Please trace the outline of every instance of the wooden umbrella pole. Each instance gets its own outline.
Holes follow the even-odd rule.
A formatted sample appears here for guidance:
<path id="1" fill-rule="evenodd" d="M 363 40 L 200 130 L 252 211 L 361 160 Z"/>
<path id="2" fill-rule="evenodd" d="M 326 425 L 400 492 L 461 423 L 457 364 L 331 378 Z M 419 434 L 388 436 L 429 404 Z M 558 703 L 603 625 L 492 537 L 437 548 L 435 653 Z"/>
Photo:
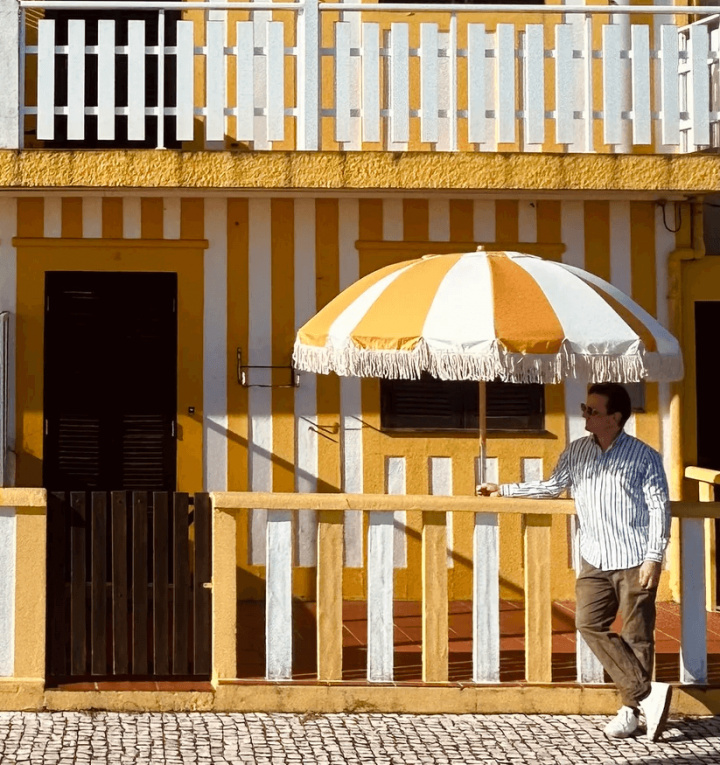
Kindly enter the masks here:
<path id="1" fill-rule="evenodd" d="M 486 438 L 486 385 L 485 381 L 479 381 L 479 393 L 478 397 L 479 407 L 478 415 L 479 427 L 479 483 L 485 483 L 487 480 L 486 465 L 486 451 L 487 447 Z"/>

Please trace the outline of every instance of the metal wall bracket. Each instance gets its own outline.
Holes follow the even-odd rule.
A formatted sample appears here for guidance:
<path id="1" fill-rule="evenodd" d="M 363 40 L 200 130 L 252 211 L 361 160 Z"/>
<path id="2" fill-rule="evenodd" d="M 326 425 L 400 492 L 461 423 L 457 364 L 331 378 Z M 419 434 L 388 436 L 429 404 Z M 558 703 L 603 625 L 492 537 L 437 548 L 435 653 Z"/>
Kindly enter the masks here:
<path id="1" fill-rule="evenodd" d="M 251 365 L 243 364 L 242 349 L 237 347 L 237 380 L 240 385 L 247 388 L 251 387 L 262 388 L 295 388 L 299 386 L 300 376 L 292 365 Z M 250 372 L 253 370 L 270 370 L 265 376 L 271 381 L 268 383 L 258 383 L 250 381 Z M 273 384 L 272 379 L 272 371 L 277 369 L 284 370 L 288 372 L 288 382 L 284 383 Z"/>

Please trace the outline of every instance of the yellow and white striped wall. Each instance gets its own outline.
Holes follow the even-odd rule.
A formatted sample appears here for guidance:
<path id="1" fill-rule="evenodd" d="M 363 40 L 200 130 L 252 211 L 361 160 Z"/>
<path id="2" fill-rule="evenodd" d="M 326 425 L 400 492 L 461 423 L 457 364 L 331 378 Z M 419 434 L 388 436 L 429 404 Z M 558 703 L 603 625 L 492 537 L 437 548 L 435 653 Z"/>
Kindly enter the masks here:
<path id="1" fill-rule="evenodd" d="M 529 251 L 589 269 L 624 290 L 667 325 L 668 258 L 677 248 L 690 247 L 691 217 L 687 203 L 678 234 L 667 230 L 660 208 L 651 201 L 425 194 L 348 196 L 124 193 L 99 195 L 59 192 L 0 197 L 0 309 L 12 313 L 10 448 L 16 453 L 16 486 L 40 486 L 42 451 L 42 325 L 45 270 L 167 270 L 179 273 L 178 396 L 178 490 L 322 491 L 457 494 L 473 493 L 477 447 L 475 435 L 390 435 L 380 431 L 378 381 L 302 376 L 299 387 L 242 387 L 237 378 L 237 352 L 239 348 L 251 382 L 286 384 L 290 372 L 258 368 L 289 365 L 295 329 L 348 284 L 379 265 L 433 251 L 463 251 L 481 243 Z M 585 393 L 582 383 L 546 387 L 546 434 L 531 438 L 499 434 L 489 437 L 490 470 L 501 482 L 547 476 L 567 441 L 584 433 L 578 406 Z M 264 594 L 265 512 L 256 509 L 238 516 L 239 597 L 260 599 Z M 15 513 L 0 510 L 0 675 L 11 675 Z M 419 597 L 421 518 L 410 512 L 399 518 L 395 541 L 396 598 Z M 627 429 L 670 456 L 669 388 L 649 383 L 646 392 L 647 411 L 633 416 Z M 452 598 L 471 597 L 472 522 L 459 519 L 449 530 L 449 589 Z M 295 519 L 294 593 L 300 597 L 313 597 L 316 530 L 314 513 L 306 510 Z M 523 582 L 520 515 L 501 520 L 501 596 L 521 598 Z M 344 596 L 364 597 L 364 519 L 360 513 L 346 513 Z M 562 518 L 553 530 L 553 598 L 573 598 L 570 533 Z"/>

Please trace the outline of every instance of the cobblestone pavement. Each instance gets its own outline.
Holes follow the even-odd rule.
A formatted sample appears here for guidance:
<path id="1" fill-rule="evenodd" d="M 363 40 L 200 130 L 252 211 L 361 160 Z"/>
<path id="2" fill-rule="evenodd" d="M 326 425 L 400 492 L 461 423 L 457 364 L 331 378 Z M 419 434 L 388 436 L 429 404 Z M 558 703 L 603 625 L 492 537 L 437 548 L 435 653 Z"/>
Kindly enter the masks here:
<path id="1" fill-rule="evenodd" d="M 600 729 L 607 718 L 586 716 L 333 714 L 323 715 L 182 713 L 36 713 L 0 712 L 0 764 L 37 763 L 44 765 L 75 765 L 81 763 L 108 763 L 190 765 L 240 764 L 265 765 L 364 765 L 371 762 L 386 765 L 471 765 L 475 763 L 644 763 L 720 763 L 720 717 L 672 720 L 661 741 L 652 745 L 643 735 L 617 743 L 606 741 Z"/>

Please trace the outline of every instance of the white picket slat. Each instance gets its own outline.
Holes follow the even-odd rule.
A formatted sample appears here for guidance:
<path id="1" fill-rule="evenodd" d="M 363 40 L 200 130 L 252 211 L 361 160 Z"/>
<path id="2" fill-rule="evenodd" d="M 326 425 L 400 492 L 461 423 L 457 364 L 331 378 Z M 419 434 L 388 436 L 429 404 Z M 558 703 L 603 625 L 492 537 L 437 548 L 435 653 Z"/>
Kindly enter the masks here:
<path id="1" fill-rule="evenodd" d="M 682 518 L 681 522 L 681 567 L 682 577 L 681 610 L 680 680 L 685 684 L 706 684 L 708 675 L 707 666 L 707 637 L 704 518 Z"/>
<path id="2" fill-rule="evenodd" d="M 545 139 L 545 76 L 544 51 L 544 30 L 542 25 L 534 24 L 526 26 L 524 72 L 525 94 L 525 139 L 528 144 L 542 144 Z"/>
<path id="3" fill-rule="evenodd" d="M 385 479 L 386 493 L 394 495 L 404 495 L 406 491 L 406 460 L 402 457 L 387 457 L 385 464 Z M 395 568 L 407 568 L 407 515 L 405 511 L 394 511 L 393 557 Z"/>
<path id="4" fill-rule="evenodd" d="M 128 26 L 128 139 L 133 140 L 144 140 L 145 134 L 145 22 L 140 20 L 129 20 Z"/>
<path id="5" fill-rule="evenodd" d="M 115 21 L 106 19 L 98 21 L 98 123 L 97 127 L 99 140 L 115 140 L 115 74 L 116 68 L 115 49 Z"/>
<path id="6" fill-rule="evenodd" d="M 85 20 L 71 19 L 68 23 L 67 89 L 68 110 L 67 119 L 67 137 L 71 140 L 82 140 L 84 136 L 85 76 Z"/>
<path id="7" fill-rule="evenodd" d="M 498 24 L 496 36 L 497 98 L 496 112 L 497 116 L 497 143 L 514 143 L 516 139 L 516 121 L 515 117 L 516 91 L 515 56 L 515 24 Z"/>
<path id="8" fill-rule="evenodd" d="M 421 47 L 420 52 L 421 73 L 420 92 L 421 142 L 437 143 L 439 135 L 438 112 L 438 71 L 439 67 L 438 52 L 438 28 L 436 24 L 420 24 Z"/>
<path id="9" fill-rule="evenodd" d="M 473 540 L 473 683 L 497 683 L 500 679 L 500 636 L 499 613 L 499 532 L 497 515 L 488 513 L 476 513 Z"/>
<path id="10" fill-rule="evenodd" d="M 350 46 L 351 24 L 347 22 L 336 22 L 335 27 L 334 88 L 335 96 L 335 141 L 342 143 L 351 141 L 350 112 Z"/>
<path id="11" fill-rule="evenodd" d="M 252 141 L 254 136 L 254 27 L 253 22 L 237 22 L 236 29 L 236 139 L 242 141 Z"/>
<path id="12" fill-rule="evenodd" d="M 680 141 L 679 98 L 679 79 L 678 75 L 679 43 L 677 28 L 671 25 L 662 25 L 661 30 L 661 102 L 662 106 L 661 137 L 662 143 L 666 145 L 679 145 Z"/>
<path id="13" fill-rule="evenodd" d="M 560 144 L 569 144 L 575 141 L 574 117 L 573 108 L 573 95 L 575 86 L 574 75 L 573 50 L 574 46 L 572 25 L 563 24 L 556 27 L 555 42 L 556 54 L 555 71 L 556 119 L 555 123 L 556 133 L 556 142 Z"/>
<path id="14" fill-rule="evenodd" d="M 55 81 L 55 21 L 42 19 L 38 23 L 38 65 L 37 80 L 38 84 L 37 107 L 37 121 L 36 130 L 37 138 L 43 140 L 52 140 L 54 135 Z"/>
<path id="15" fill-rule="evenodd" d="M 380 109 L 379 64 L 380 60 L 379 47 L 380 32 L 379 23 L 362 23 L 362 141 L 375 143 L 380 141 Z"/>
<path id="16" fill-rule="evenodd" d="M 267 137 L 269 141 L 282 141 L 285 137 L 285 118 L 284 111 L 285 89 L 284 54 L 284 24 L 280 22 L 268 22 L 267 27 Z"/>
<path id="17" fill-rule="evenodd" d="M 266 613 L 266 679 L 271 680 L 289 680 L 292 676 L 292 515 L 289 511 L 268 512 L 267 525 Z"/>
<path id="18" fill-rule="evenodd" d="M 606 144 L 618 144 L 622 142 L 622 123 L 621 106 L 622 88 L 620 87 L 621 79 L 621 27 L 617 25 L 604 25 L 602 30 L 603 82 L 603 139 Z"/>
<path id="19" fill-rule="evenodd" d="M 390 66 L 390 119 L 391 123 L 390 140 L 394 143 L 406 143 L 409 139 L 409 38 L 408 25 L 403 23 L 391 23 Z"/>
<path id="20" fill-rule="evenodd" d="M 709 42 L 709 33 L 706 25 L 691 25 L 690 30 L 690 54 L 692 90 L 688 98 L 693 140 L 694 146 L 704 146 L 710 144 L 709 115 L 710 87 L 708 58 Z"/>
<path id="21" fill-rule="evenodd" d="M 487 141 L 486 101 L 486 39 L 485 24 L 468 24 L 467 30 L 468 40 L 467 73 L 468 93 L 468 140 L 472 143 L 483 143 Z"/>
<path id="22" fill-rule="evenodd" d="M 393 680 L 393 591 L 393 577 L 394 573 L 393 558 L 394 516 L 392 512 L 372 512 L 370 515 L 368 533 L 367 590 L 368 637 L 367 678 L 369 682 L 388 682 Z"/>
<path id="23" fill-rule="evenodd" d="M 225 119 L 224 112 L 226 97 L 226 69 L 224 52 L 225 34 L 225 22 L 220 20 L 206 21 L 206 97 L 205 136 L 207 141 L 223 141 L 225 136 Z"/>
<path id="24" fill-rule="evenodd" d="M 631 62 L 632 92 L 632 126 L 633 144 L 638 145 L 646 145 L 652 143 L 651 118 L 651 108 L 650 95 L 651 91 L 650 76 L 650 49 L 649 26 L 634 24 L 631 29 L 631 40 L 632 58 Z"/>
<path id="25" fill-rule="evenodd" d="M 193 21 L 177 21 L 176 63 L 177 71 L 176 94 L 177 113 L 176 118 L 176 136 L 179 141 L 191 141 L 194 136 L 194 56 Z"/>

